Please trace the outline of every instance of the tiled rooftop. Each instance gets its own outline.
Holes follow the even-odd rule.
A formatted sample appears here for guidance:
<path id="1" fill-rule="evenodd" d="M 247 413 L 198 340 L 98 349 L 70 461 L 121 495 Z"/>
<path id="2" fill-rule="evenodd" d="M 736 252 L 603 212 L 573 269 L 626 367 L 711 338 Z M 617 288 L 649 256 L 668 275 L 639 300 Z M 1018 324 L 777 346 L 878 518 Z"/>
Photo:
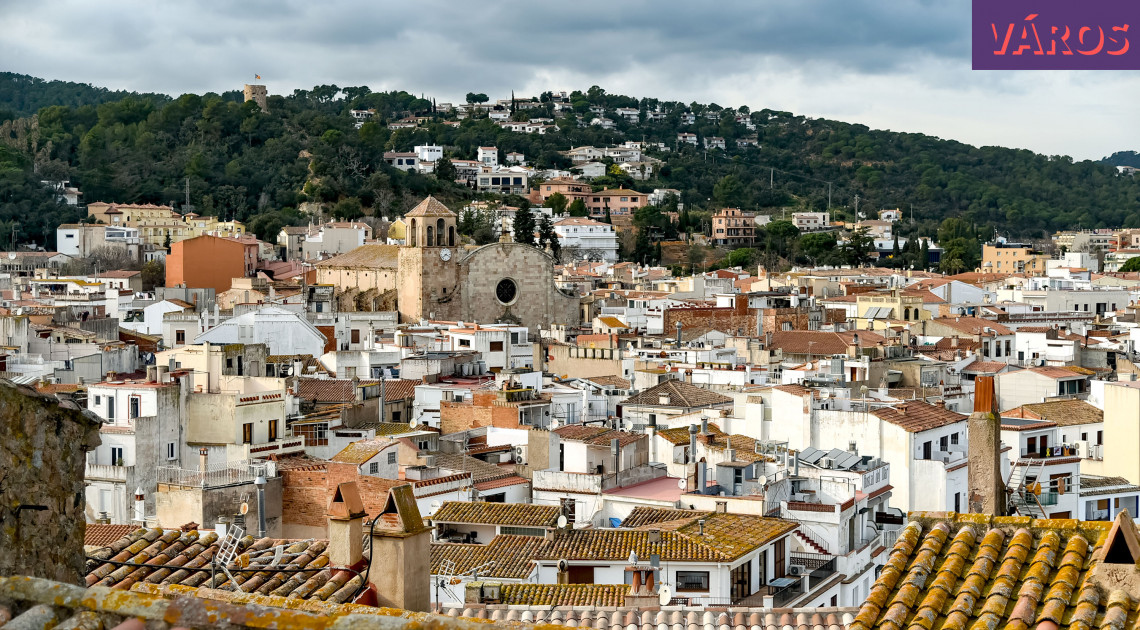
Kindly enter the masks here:
<path id="1" fill-rule="evenodd" d="M 918 628 L 961 630 L 972 628 L 1024 630 L 1030 628 L 1113 628 L 1136 627 L 1136 555 L 1140 557 L 1140 544 L 1135 543 L 1134 526 L 1130 520 L 1118 520 L 1119 529 L 1111 523 L 943 513 L 911 513 L 912 522 L 904 528 L 870 594 L 850 628 L 854 630 Z M 1126 562 L 1102 567 L 1106 540 L 1110 540 L 1110 562 Z M 1105 579 L 1107 569 L 1115 571 L 1116 578 Z M 1131 587 L 1119 582 L 1123 579 L 1133 579 Z"/>
<path id="2" fill-rule="evenodd" d="M 449 560 L 454 563 L 454 570 L 457 575 L 470 574 L 475 567 L 487 567 L 479 573 L 481 577 L 524 580 L 532 573 L 532 560 L 537 549 L 544 541 L 542 537 L 517 535 L 500 535 L 495 537 L 487 544 L 432 542 L 430 552 L 431 573 L 439 576 L 444 569 L 444 561 Z"/>
<path id="3" fill-rule="evenodd" d="M 622 405 L 668 406 L 672 407 L 695 408 L 715 406 L 732 403 L 733 399 L 727 396 L 675 379 L 669 379 L 634 396 L 623 401 Z M 667 397 L 666 405 L 661 404 L 661 396 Z"/>
<path id="4" fill-rule="evenodd" d="M 1003 412 L 1002 416 L 1013 416 L 1036 417 L 1063 426 L 1098 423 L 1103 422 L 1104 411 L 1085 401 L 1076 399 L 1067 399 L 1038 403 L 1030 403 L 1013 410 Z"/>
<path id="5" fill-rule="evenodd" d="M 911 433 L 919 432 L 937 428 L 965 420 L 967 416 L 921 401 L 913 400 L 901 403 L 893 407 L 886 407 L 875 410 L 871 413 L 881 419 L 896 425 Z"/>
<path id="6" fill-rule="evenodd" d="M 450 501 L 445 503 L 431 516 L 434 522 L 445 523 L 493 524 L 526 527 L 553 527 L 561 512 L 559 506 L 516 503 L 493 503 Z"/>
<path id="7" fill-rule="evenodd" d="M 623 447 L 636 442 L 644 438 L 645 434 L 627 432 L 594 425 L 573 424 L 561 427 L 553 431 L 563 440 L 576 441 L 599 446 L 609 446 L 614 438 L 619 440 L 619 445 Z"/>

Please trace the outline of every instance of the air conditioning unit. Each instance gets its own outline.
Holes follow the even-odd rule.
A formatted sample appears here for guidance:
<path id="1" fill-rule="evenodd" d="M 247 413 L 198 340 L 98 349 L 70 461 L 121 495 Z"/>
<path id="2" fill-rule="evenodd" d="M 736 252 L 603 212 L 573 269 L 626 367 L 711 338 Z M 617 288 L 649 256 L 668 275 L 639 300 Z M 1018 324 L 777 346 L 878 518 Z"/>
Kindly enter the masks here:
<path id="1" fill-rule="evenodd" d="M 807 575 L 807 570 L 805 565 L 800 565 L 792 564 L 794 565 L 789 565 L 788 570 L 789 575 L 794 576 L 802 576 Z"/>
<path id="2" fill-rule="evenodd" d="M 834 462 L 831 458 L 825 458 L 821 458 L 818 462 L 818 467 L 825 469 L 829 469 L 833 466 Z"/>
<path id="3" fill-rule="evenodd" d="M 1090 444 L 1087 440 L 1077 441 L 1077 449 L 1078 455 L 1082 458 L 1090 458 L 1091 454 L 1090 448 Z"/>

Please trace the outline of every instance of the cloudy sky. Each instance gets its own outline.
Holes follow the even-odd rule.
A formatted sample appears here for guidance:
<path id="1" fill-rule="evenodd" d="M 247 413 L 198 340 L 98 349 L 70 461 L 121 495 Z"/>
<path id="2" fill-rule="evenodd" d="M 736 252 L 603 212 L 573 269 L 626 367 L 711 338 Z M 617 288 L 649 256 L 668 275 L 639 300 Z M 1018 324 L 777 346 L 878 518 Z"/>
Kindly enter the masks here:
<path id="1" fill-rule="evenodd" d="M 995 144 L 1095 160 L 1117 150 L 1140 149 L 1140 76 L 1136 73 L 1086 72 L 977 72 L 970 70 L 970 3 L 965 0 L 727 0 L 717 2 L 650 0 L 547 2 L 483 2 L 324 0 L 181 0 L 177 3 L 134 0 L 4 0 L 0 5 L 0 69 L 115 88 L 175 94 L 236 89 L 259 73 L 272 94 L 320 84 L 367 85 L 374 90 L 402 89 L 446 101 L 461 101 L 467 91 L 485 92 L 493 98 L 551 90 L 585 89 L 597 83 L 611 93 L 786 110 L 895 130 L 921 132 L 980 145 Z"/>

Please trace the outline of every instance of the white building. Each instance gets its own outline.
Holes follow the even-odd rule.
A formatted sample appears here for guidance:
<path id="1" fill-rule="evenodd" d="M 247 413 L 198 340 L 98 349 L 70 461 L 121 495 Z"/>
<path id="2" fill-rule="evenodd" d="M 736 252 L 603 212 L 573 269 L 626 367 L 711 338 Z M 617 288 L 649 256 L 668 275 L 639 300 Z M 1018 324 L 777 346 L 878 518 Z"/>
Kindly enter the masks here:
<path id="1" fill-rule="evenodd" d="M 194 344 L 232 344 L 239 343 L 246 344 L 263 343 L 269 347 L 269 353 L 275 355 L 288 355 L 307 354 L 320 357 L 323 353 L 326 341 L 325 336 L 311 324 L 307 320 L 303 315 L 277 306 L 269 306 L 231 318 L 200 334 L 194 340 Z"/>
<path id="2" fill-rule="evenodd" d="M 813 231 L 825 229 L 830 226 L 830 213 L 826 212 L 798 212 L 792 214 L 792 219 L 795 226 L 802 231 Z"/>
<path id="3" fill-rule="evenodd" d="M 443 157 L 443 147 L 438 145 L 419 145 L 414 147 L 414 151 L 417 157 L 420 162 L 435 162 Z"/>
<path id="4" fill-rule="evenodd" d="M 498 152 L 497 147 L 481 147 L 483 146 L 477 148 L 477 161 L 484 165 L 494 167 L 499 165 Z"/>
<path id="5" fill-rule="evenodd" d="M 88 454 L 85 471 L 87 518 L 92 521 L 104 513 L 115 524 L 128 524 L 137 519 L 134 509 L 136 491 L 142 489 L 146 513 L 153 514 L 155 509 L 154 496 L 157 487 L 158 469 L 162 466 L 178 466 L 181 459 L 181 414 L 179 381 L 170 379 L 168 370 L 151 366 L 146 381 L 106 381 L 88 386 L 87 408 L 108 423 L 100 429 L 101 444 Z"/>

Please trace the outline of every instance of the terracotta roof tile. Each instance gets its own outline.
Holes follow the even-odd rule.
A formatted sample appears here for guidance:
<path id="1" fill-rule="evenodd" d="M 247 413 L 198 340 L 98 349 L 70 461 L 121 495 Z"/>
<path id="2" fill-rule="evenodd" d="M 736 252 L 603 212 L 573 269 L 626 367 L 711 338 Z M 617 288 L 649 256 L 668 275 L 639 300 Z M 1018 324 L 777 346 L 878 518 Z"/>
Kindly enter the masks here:
<path id="1" fill-rule="evenodd" d="M 340 451 L 329 460 L 331 461 L 360 465 L 371 459 L 387 447 L 395 442 L 384 439 L 374 439 L 372 440 L 362 440 L 351 443 Z"/>
<path id="2" fill-rule="evenodd" d="M 562 440 L 577 441 L 593 445 L 606 446 L 610 445 L 613 439 L 618 439 L 620 446 L 625 446 L 636 442 L 646 437 L 645 434 L 633 433 L 593 425 L 571 424 L 554 430 Z"/>
<path id="3" fill-rule="evenodd" d="M 511 486 L 531 483 L 527 479 L 516 475 L 513 475 L 499 479 L 482 482 L 474 484 L 475 489 L 481 492 Z"/>
<path id="4" fill-rule="evenodd" d="M 1101 549 L 1110 534 L 1110 523 L 1067 520 L 1033 520 L 1023 517 L 994 517 L 973 514 L 911 513 L 912 522 L 903 529 L 887 561 L 851 626 L 850 630 L 869 630 L 873 628 L 1034 628 L 1048 620 L 1061 627 L 1122 627 L 1125 619 L 1136 614 L 1136 594 L 1103 588 L 1105 574 L 1098 571 Z M 1137 571 L 1134 561 L 1127 562 L 1125 571 Z M 1118 521 L 1122 527 L 1134 527 L 1130 521 Z"/>
<path id="5" fill-rule="evenodd" d="M 642 405 L 654 407 L 665 406 L 671 407 L 694 408 L 710 407 L 732 403 L 734 399 L 676 379 L 669 379 L 634 396 L 623 401 L 621 405 Z M 661 396 L 667 397 L 666 405 L 661 403 Z"/>
<path id="6" fill-rule="evenodd" d="M 1028 417 L 1036 417 L 1063 426 L 1100 423 L 1104 421 L 1104 411 L 1085 401 L 1074 399 L 1025 404 L 1016 409 L 1023 410 Z M 1002 415 L 1016 415 L 1004 411 Z"/>
<path id="7" fill-rule="evenodd" d="M 141 528 L 134 525 L 119 525 L 92 523 L 88 523 L 85 528 L 84 541 L 84 546 L 91 546 L 104 547 L 116 541 Z"/>
<path id="8" fill-rule="evenodd" d="M 525 579 L 530 575 L 533 569 L 532 561 L 538 548 L 544 541 L 542 537 L 515 535 L 500 535 L 495 537 L 487 544 L 479 544 L 432 542 L 430 549 L 430 565 L 432 575 L 440 575 L 444 568 L 444 561 L 449 560 L 454 563 L 454 570 L 456 575 L 468 574 L 477 567 L 485 567 L 480 573 L 480 577 L 506 579 Z M 494 563 L 487 568 L 487 563 Z"/>
<path id="9" fill-rule="evenodd" d="M 625 596 L 629 589 L 625 584 L 504 584 L 501 589 L 502 605 L 608 607 L 621 607 L 625 605 Z"/>
<path id="10" fill-rule="evenodd" d="M 854 336 L 858 334 L 860 347 L 870 347 L 885 342 L 886 338 L 876 333 L 865 330 L 838 333 L 834 332 L 818 331 L 793 330 L 773 332 L 770 348 L 783 350 L 784 354 L 806 354 L 821 355 L 846 354 L 850 346 L 854 345 Z"/>
<path id="11" fill-rule="evenodd" d="M 498 503 L 447 501 L 432 516 L 433 521 L 441 523 L 489 524 L 528 527 L 554 527 L 561 512 L 559 506 L 516 503 Z"/>
<path id="12" fill-rule="evenodd" d="M 397 268 L 399 246 L 378 244 L 366 244 L 338 256 L 316 263 L 315 267 L 342 268 L 347 267 L 370 268 Z"/>
<path id="13" fill-rule="evenodd" d="M 919 432 L 941 427 L 951 424 L 964 421 L 967 416 L 921 401 L 914 400 L 901 403 L 893 407 L 884 407 L 873 411 L 872 414 L 881 419 L 896 425 L 911 433 Z"/>

